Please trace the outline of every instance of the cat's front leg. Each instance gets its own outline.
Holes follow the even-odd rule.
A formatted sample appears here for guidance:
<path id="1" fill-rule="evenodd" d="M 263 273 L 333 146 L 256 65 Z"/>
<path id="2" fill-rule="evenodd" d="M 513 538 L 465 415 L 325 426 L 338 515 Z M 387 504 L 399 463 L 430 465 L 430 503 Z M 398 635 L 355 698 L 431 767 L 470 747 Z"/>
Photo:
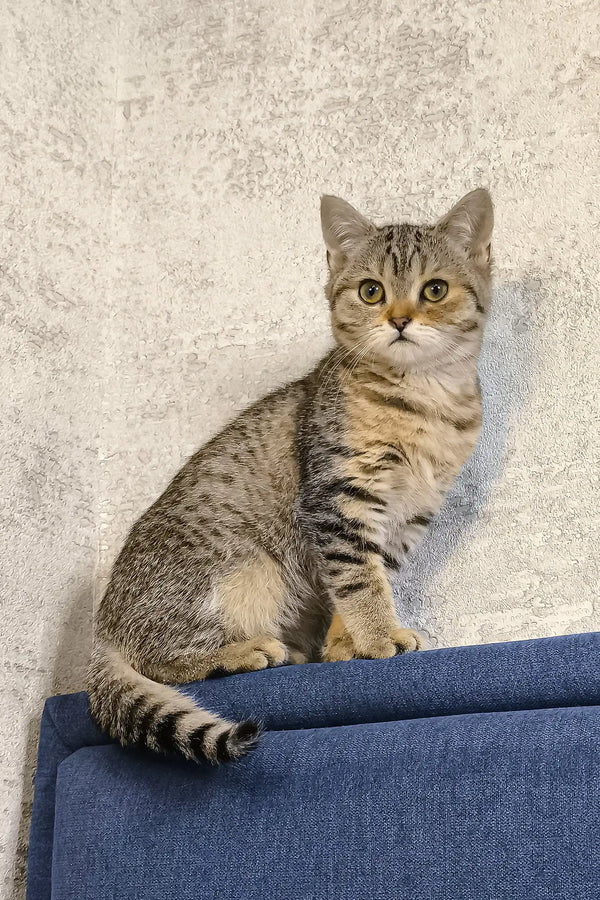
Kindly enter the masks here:
<path id="1" fill-rule="evenodd" d="M 329 584 L 336 612 L 327 635 L 322 654 L 324 661 L 337 661 L 355 658 L 379 659 L 391 657 L 399 653 L 421 649 L 421 637 L 411 629 L 403 628 L 397 617 L 390 586 L 383 564 L 376 554 L 369 554 L 366 559 L 362 557 L 360 566 L 347 554 L 338 554 L 338 558 L 329 559 Z"/>

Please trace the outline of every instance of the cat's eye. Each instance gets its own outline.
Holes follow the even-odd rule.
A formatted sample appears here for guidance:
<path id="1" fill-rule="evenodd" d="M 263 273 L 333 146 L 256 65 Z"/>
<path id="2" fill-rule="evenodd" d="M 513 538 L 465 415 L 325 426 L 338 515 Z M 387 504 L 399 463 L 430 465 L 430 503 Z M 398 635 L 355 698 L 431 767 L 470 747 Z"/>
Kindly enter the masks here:
<path id="1" fill-rule="evenodd" d="M 374 280 L 364 280 L 359 287 L 359 297 L 365 302 L 369 304 L 374 304 L 383 301 L 385 298 L 385 293 L 382 285 L 378 282 Z"/>
<path id="2" fill-rule="evenodd" d="M 421 290 L 421 299 L 433 302 L 443 299 L 448 294 L 448 283 L 440 279 L 433 279 L 426 283 Z"/>

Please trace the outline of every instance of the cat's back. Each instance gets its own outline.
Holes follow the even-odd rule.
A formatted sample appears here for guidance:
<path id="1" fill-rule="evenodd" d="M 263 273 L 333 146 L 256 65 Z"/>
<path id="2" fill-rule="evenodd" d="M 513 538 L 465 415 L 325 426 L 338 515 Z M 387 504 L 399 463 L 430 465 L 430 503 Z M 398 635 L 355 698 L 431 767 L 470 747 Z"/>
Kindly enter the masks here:
<path id="1" fill-rule="evenodd" d="M 189 470 L 221 471 L 234 477 L 236 467 L 251 466 L 256 480 L 270 473 L 274 477 L 294 468 L 295 448 L 300 412 L 306 402 L 308 390 L 309 377 L 292 382 L 271 392 L 243 410 L 215 436 L 196 452 L 187 463 Z"/>
<path id="2" fill-rule="evenodd" d="M 177 511 L 186 518 L 196 518 L 200 511 L 204 520 L 215 519 L 238 527 L 247 523 L 249 529 L 276 534 L 287 530 L 298 487 L 297 438 L 301 414 L 310 393 L 310 376 L 290 383 L 270 393 L 242 411 L 188 460 L 153 506 L 147 511 L 146 518 L 153 519 L 165 510 Z"/>

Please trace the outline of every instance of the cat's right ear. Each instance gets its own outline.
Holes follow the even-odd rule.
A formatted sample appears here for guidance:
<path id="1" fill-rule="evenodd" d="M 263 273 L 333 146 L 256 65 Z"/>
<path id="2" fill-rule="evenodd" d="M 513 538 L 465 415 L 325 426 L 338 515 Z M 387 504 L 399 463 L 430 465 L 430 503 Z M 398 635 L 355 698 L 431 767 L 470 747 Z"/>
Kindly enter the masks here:
<path id="1" fill-rule="evenodd" d="M 366 218 L 347 202 L 340 198 L 330 195 L 322 195 L 321 200 L 321 220 L 323 235 L 327 249 L 327 258 L 330 269 L 339 268 L 353 251 L 364 239 L 367 235 L 374 231 L 374 226 Z"/>

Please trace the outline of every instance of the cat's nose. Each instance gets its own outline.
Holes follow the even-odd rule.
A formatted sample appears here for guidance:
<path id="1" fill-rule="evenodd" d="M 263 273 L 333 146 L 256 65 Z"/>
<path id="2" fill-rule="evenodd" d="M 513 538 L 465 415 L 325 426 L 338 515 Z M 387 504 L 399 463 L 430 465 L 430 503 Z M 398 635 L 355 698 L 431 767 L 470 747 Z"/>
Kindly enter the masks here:
<path id="1" fill-rule="evenodd" d="M 395 317 L 390 320 L 394 327 L 401 333 L 412 320 L 408 317 Z"/>

